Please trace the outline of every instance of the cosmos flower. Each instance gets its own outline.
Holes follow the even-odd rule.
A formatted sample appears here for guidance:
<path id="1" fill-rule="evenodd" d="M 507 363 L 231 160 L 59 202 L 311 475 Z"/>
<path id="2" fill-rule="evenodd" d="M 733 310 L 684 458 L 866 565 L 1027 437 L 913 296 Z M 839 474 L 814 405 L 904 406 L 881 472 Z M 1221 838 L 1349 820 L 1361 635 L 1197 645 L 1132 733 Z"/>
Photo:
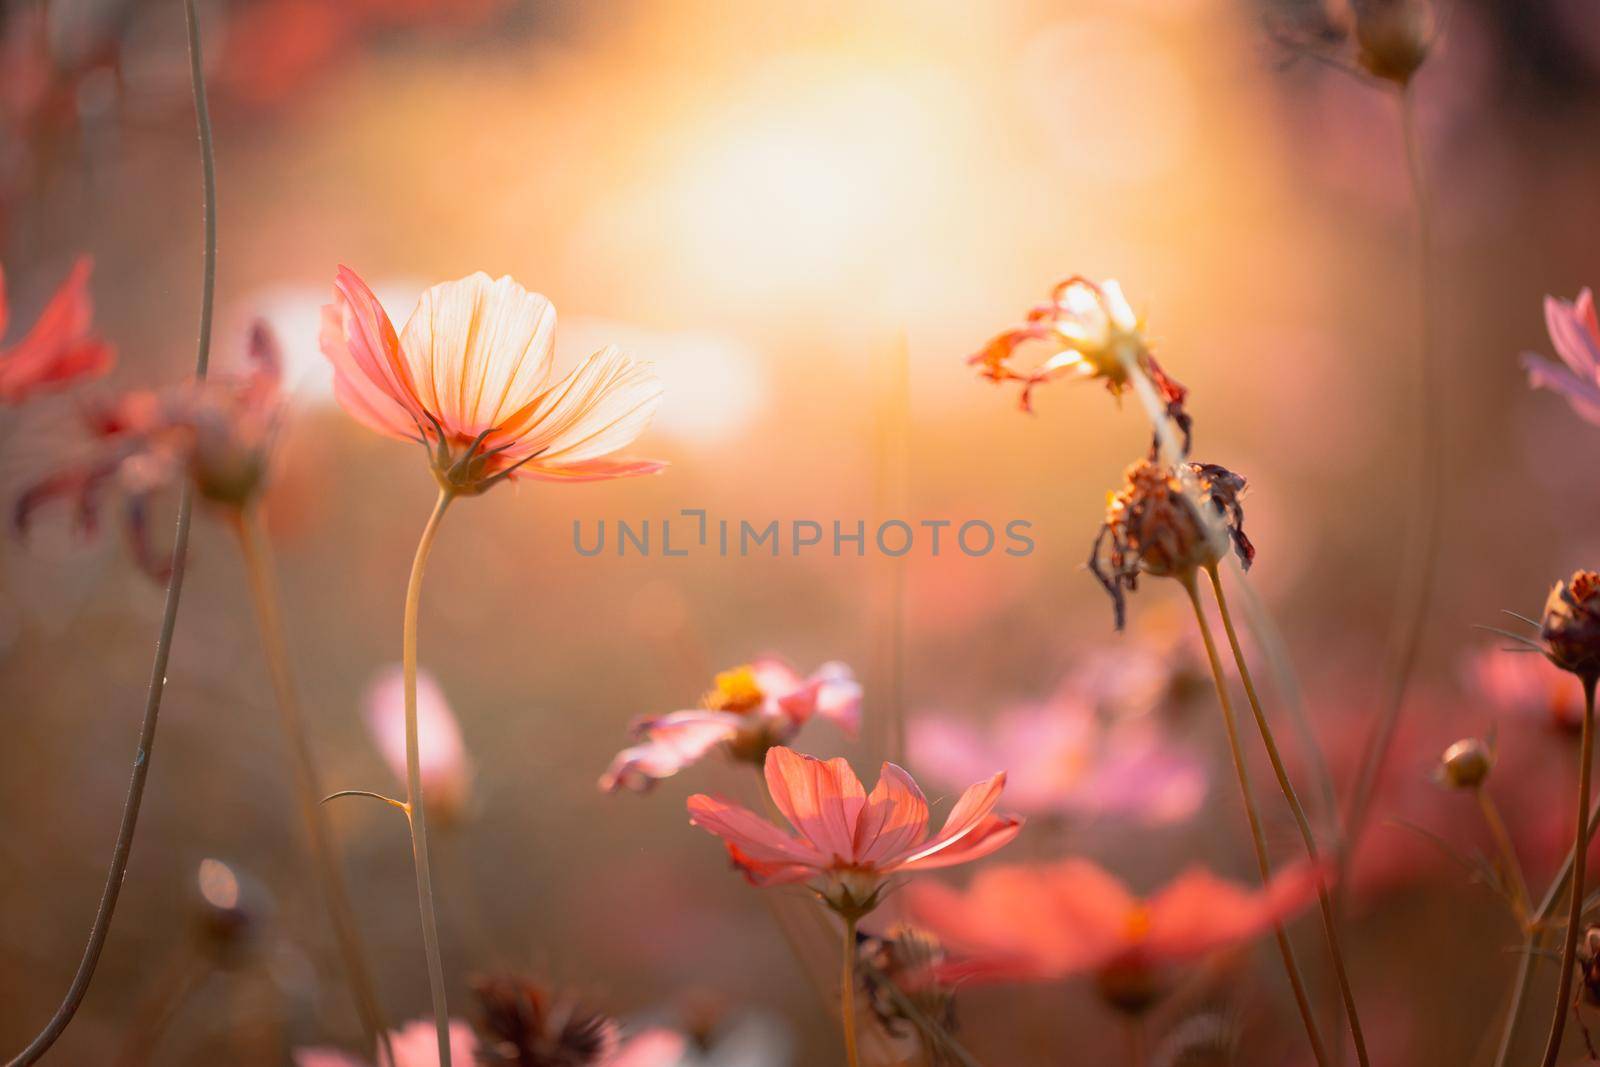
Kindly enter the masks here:
<path id="1" fill-rule="evenodd" d="M 1600 672 L 1600 572 L 1579 570 L 1569 580 L 1558 581 L 1548 596 L 1541 623 L 1540 633 L 1548 659 L 1559 668 L 1592 681 Z"/>
<path id="2" fill-rule="evenodd" d="M 573 998 L 517 975 L 496 975 L 475 980 L 472 987 L 481 1008 L 483 1038 L 472 1061 L 482 1067 L 672 1067 L 681 1061 L 687 1043 L 680 1035 L 663 1029 L 652 1029 L 625 1039 L 616 1020 L 588 1008 Z"/>
<path id="3" fill-rule="evenodd" d="M 1086 702 L 1059 699 L 1011 708 L 981 729 L 973 723 L 935 715 L 915 715 L 908 726 L 910 762 L 937 783 L 952 786 L 968 781 L 988 767 L 1006 766 L 1008 777 L 1008 805 L 1029 814 L 1053 813 L 1079 817 L 1113 816 L 1150 824 L 1171 824 L 1193 816 L 1206 794 L 1206 774 L 1202 762 L 1169 746 L 1149 721 L 1103 721 Z"/>
<path id="4" fill-rule="evenodd" d="M 89 257 L 80 258 L 28 332 L 8 348 L 0 348 L 0 405 L 16 405 L 43 391 L 105 374 L 114 360 L 114 349 L 92 331 L 92 302 L 87 289 L 92 266 Z M 9 316 L 4 272 L 0 267 L 0 338 L 5 335 Z"/>
<path id="5" fill-rule="evenodd" d="M 505 276 L 495 281 L 481 272 L 427 289 L 399 334 L 369 288 L 351 269 L 341 267 L 336 278 L 334 302 L 324 308 L 320 347 L 334 368 L 336 398 L 352 417 L 380 434 L 423 443 L 439 485 L 454 493 L 477 494 L 509 477 L 562 481 L 589 481 L 649 473 L 662 469 L 662 462 L 613 458 L 647 427 L 660 403 L 661 385 L 649 367 L 610 347 L 594 354 L 559 381 L 554 380 L 553 349 L 557 313 L 550 301 Z"/>
<path id="6" fill-rule="evenodd" d="M 1010 842 L 1021 830 L 1022 818 L 993 814 L 1006 780 L 1003 772 L 968 788 L 959 798 L 938 835 L 928 837 L 928 803 L 912 778 L 896 765 L 884 762 L 877 785 L 869 796 L 846 761 L 838 758 L 824 761 L 776 745 L 765 758 L 765 779 L 773 802 L 798 834 L 789 832 L 725 798 L 697 794 L 687 799 L 692 824 L 722 838 L 732 859 L 752 884 L 763 887 L 811 882 L 828 905 L 847 918 L 859 918 L 878 905 L 890 875 L 951 866 L 984 857 Z"/>
<path id="7" fill-rule="evenodd" d="M 244 372 L 219 375 L 158 390 L 134 390 L 84 411 L 88 442 L 84 454 L 26 489 L 15 506 L 14 526 L 25 534 L 38 508 L 58 499 L 72 499 L 77 526 L 87 535 L 97 531 L 101 499 L 110 490 L 119 490 L 125 506 L 125 528 L 136 562 L 155 579 L 164 580 L 168 563 L 148 544 L 147 517 L 149 503 L 156 494 L 188 478 L 204 498 L 220 505 L 242 507 L 262 489 L 281 412 L 281 354 L 272 333 L 258 322 L 249 333 Z"/>
<path id="8" fill-rule="evenodd" d="M 470 804 L 474 774 L 457 719 L 435 677 L 427 671 L 419 671 L 417 679 L 417 710 L 421 775 L 429 814 L 446 824 L 461 819 Z M 365 701 L 367 727 L 395 778 L 403 782 L 406 774 L 406 748 L 403 673 L 399 663 L 387 666 L 369 686 Z"/>
<path id="9" fill-rule="evenodd" d="M 720 747 L 735 759 L 761 766 L 770 747 L 789 743 L 814 716 L 830 720 L 852 737 L 859 730 L 861 689 L 848 666 L 838 662 L 825 663 L 808 677 L 802 677 L 784 660 L 768 656 L 718 674 L 699 708 L 678 711 L 634 723 L 633 731 L 641 742 L 619 752 L 598 783 L 607 792 L 625 789 L 642 792 Z"/>
<path id="10" fill-rule="evenodd" d="M 1113 599 L 1116 629 L 1122 629 L 1125 619 L 1125 593 L 1135 591 L 1140 573 L 1161 577 L 1191 578 L 1195 570 L 1217 565 L 1232 546 L 1246 570 L 1254 560 L 1255 548 L 1244 533 L 1240 499 L 1246 487 L 1246 479 L 1216 464 L 1187 463 L 1181 471 L 1147 458 L 1126 468 L 1124 486 L 1109 496 L 1106 518 L 1091 550 L 1089 568 Z M 1201 509 L 1210 510 L 1209 521 Z"/>
<path id="11" fill-rule="evenodd" d="M 1545 300 L 1545 318 L 1551 341 L 1564 366 L 1535 353 L 1525 351 L 1521 358 L 1531 386 L 1555 391 L 1565 397 L 1575 412 L 1588 421 L 1600 425 L 1600 325 L 1597 321 L 1592 292 L 1586 287 L 1573 303 L 1547 296 Z"/>
<path id="12" fill-rule="evenodd" d="M 908 886 L 904 904 L 914 920 L 935 932 L 958 961 L 950 965 L 951 976 L 993 981 L 1051 981 L 1082 972 L 1097 974 L 1104 992 L 1126 998 L 1119 1007 L 1147 1007 L 1161 970 L 1248 942 L 1306 907 L 1315 898 L 1318 875 L 1305 864 L 1280 871 L 1264 890 L 1225 881 L 1202 869 L 1192 869 L 1146 900 L 1136 897 L 1117 878 L 1090 861 L 1074 858 L 1046 865 L 994 867 L 979 873 L 966 893 L 933 882 Z"/>
<path id="13" fill-rule="evenodd" d="M 395 1061 L 391 1066 L 382 1054 L 376 1054 L 371 1062 L 378 1067 L 438 1067 L 440 1060 L 433 1020 L 415 1020 L 389 1033 Z M 367 1061 L 335 1049 L 320 1047 L 294 1050 L 294 1067 L 366 1067 Z M 469 1024 L 464 1021 L 452 1020 L 450 1024 L 450 1050 L 453 1063 L 473 1064 L 480 1045 Z"/>
<path id="14" fill-rule="evenodd" d="M 1187 439 L 1191 422 L 1183 407 L 1188 390 L 1165 373 L 1151 354 L 1142 323 L 1113 279 L 1099 284 L 1078 275 L 1059 283 L 1052 291 L 1050 301 L 1030 309 L 1023 323 L 999 333 L 967 361 L 985 378 L 996 383 L 1011 381 L 1022 383 L 1021 407 L 1031 412 L 1031 392 L 1037 385 L 1065 377 L 1102 380 L 1113 396 L 1120 397 L 1131 385 L 1129 366 L 1137 367 L 1150 381 Z M 1013 364 L 1019 349 L 1032 341 L 1047 344 L 1052 354 L 1032 369 L 1018 370 Z"/>
<path id="15" fill-rule="evenodd" d="M 1561 672 L 1552 670 L 1543 657 L 1494 647 L 1478 650 L 1469 657 L 1463 668 L 1468 683 L 1476 694 L 1497 710 L 1538 719 L 1562 731 L 1577 731 L 1581 726 L 1583 710 L 1582 694 Z"/>

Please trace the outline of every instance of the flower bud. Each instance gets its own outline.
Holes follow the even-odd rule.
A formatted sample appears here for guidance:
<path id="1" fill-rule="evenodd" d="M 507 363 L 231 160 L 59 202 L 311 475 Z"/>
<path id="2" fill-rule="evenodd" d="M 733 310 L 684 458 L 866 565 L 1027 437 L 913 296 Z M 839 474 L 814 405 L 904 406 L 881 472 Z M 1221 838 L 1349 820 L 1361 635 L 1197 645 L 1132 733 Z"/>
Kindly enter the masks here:
<path id="1" fill-rule="evenodd" d="M 1435 773 L 1436 780 L 1444 786 L 1457 789 L 1475 789 L 1481 786 L 1487 778 L 1493 765 L 1493 753 L 1483 741 L 1477 738 L 1465 738 L 1450 745 L 1443 754 Z"/>
<path id="2" fill-rule="evenodd" d="M 1431 11 L 1425 0 L 1359 0 L 1355 5 L 1355 34 L 1360 65 L 1374 76 L 1405 87 L 1426 59 L 1431 42 L 1433 23 Z"/>
<path id="3" fill-rule="evenodd" d="M 1545 643 L 1547 656 L 1556 666 L 1591 681 L 1600 675 L 1600 573 L 1579 570 L 1567 581 L 1557 583 L 1547 598 L 1541 626 L 1541 636 Z"/>

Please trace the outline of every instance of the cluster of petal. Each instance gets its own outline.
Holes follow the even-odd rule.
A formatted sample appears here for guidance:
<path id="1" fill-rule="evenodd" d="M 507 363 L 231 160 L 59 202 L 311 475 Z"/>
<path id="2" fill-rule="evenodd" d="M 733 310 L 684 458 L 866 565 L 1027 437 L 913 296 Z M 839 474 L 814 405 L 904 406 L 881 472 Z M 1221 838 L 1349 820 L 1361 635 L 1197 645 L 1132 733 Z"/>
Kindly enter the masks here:
<path id="1" fill-rule="evenodd" d="M 931 882 L 908 887 L 904 903 L 914 920 L 934 931 L 960 960 L 950 965 L 951 976 L 1004 981 L 1047 981 L 1112 967 L 1152 968 L 1189 961 L 1245 943 L 1305 908 L 1315 897 L 1319 876 L 1316 869 L 1303 865 L 1283 870 L 1264 888 L 1249 888 L 1220 878 L 1202 869 L 1192 869 L 1146 900 L 1138 898 L 1117 878 L 1090 861 L 1074 858 L 1046 865 L 994 867 L 979 873 L 966 893 Z"/>
<path id="2" fill-rule="evenodd" d="M 792 833 L 724 798 L 698 794 L 688 799 L 691 823 L 723 839 L 733 860 L 755 886 L 769 886 L 813 882 L 830 905 L 844 914 L 863 914 L 876 905 L 889 875 L 952 866 L 986 856 L 1013 840 L 1023 825 L 1020 817 L 993 814 L 1006 780 L 1003 772 L 968 788 L 957 801 L 940 832 L 929 837 L 929 805 L 913 779 L 897 765 L 884 763 L 876 786 L 869 795 L 844 759 L 823 761 L 780 746 L 770 749 L 765 760 L 765 780 L 774 804 L 794 829 Z"/>
<path id="3" fill-rule="evenodd" d="M 93 264 L 87 257 L 79 259 L 29 331 L 10 347 L 0 349 L 0 405 L 17 405 L 40 392 L 104 374 L 114 362 L 114 349 L 92 330 L 93 311 L 87 287 Z M 9 316 L 4 270 L 0 267 L 0 338 L 6 333 Z"/>
<path id="4" fill-rule="evenodd" d="M 57 500 L 71 500 L 77 525 L 86 535 L 97 531 L 100 503 L 109 490 L 120 491 L 125 507 L 125 527 L 136 561 L 151 576 L 163 579 L 168 565 L 148 542 L 147 513 L 152 496 L 188 478 L 205 498 L 234 506 L 245 504 L 263 484 L 281 412 L 281 355 L 272 333 L 259 323 L 250 331 L 245 371 L 232 375 L 219 375 L 158 390 L 137 389 L 84 409 L 87 441 L 82 455 L 27 488 L 16 503 L 13 519 L 17 531 L 25 533 L 38 508 Z"/>
<path id="5" fill-rule="evenodd" d="M 390 1041 L 394 1054 L 394 1064 L 380 1051 L 369 1061 L 335 1049 L 319 1047 L 294 1050 L 294 1067 L 366 1067 L 369 1062 L 379 1067 L 438 1067 L 440 1062 L 435 1024 L 432 1020 L 415 1020 L 390 1033 Z M 452 1020 L 449 1027 L 451 1057 L 454 1063 L 473 1064 L 480 1045 L 470 1025 L 464 1021 Z"/>
<path id="6" fill-rule="evenodd" d="M 1490 704 L 1493 709 L 1540 720 L 1562 731 L 1574 731 L 1581 728 L 1583 709 L 1582 694 L 1564 674 L 1552 670 L 1542 656 L 1509 651 L 1499 648 L 1486 648 L 1475 652 L 1467 661 L 1464 668 L 1467 680 L 1474 692 Z"/>
<path id="7" fill-rule="evenodd" d="M 354 271 L 340 267 L 335 283 L 334 302 L 324 308 L 320 347 L 334 367 L 336 398 L 352 417 L 381 434 L 424 443 L 439 482 L 458 492 L 477 493 L 508 477 L 564 481 L 598 480 L 655 472 L 663 463 L 616 458 L 648 425 L 661 401 L 661 384 L 649 367 L 610 347 L 592 355 L 563 378 L 555 380 L 553 352 L 557 313 L 549 300 L 505 276 L 495 281 L 481 272 L 425 290 L 404 329 L 398 333 L 371 290 Z"/>
<path id="8" fill-rule="evenodd" d="M 440 685 L 431 672 L 420 670 L 416 678 L 418 739 L 421 779 L 429 815 L 448 822 L 459 818 L 467 809 L 471 800 L 474 772 L 458 722 Z M 367 727 L 383 757 L 398 781 L 406 779 L 406 739 L 403 671 L 398 663 L 385 667 L 368 687 L 365 702 Z"/>
<path id="9" fill-rule="evenodd" d="M 1558 364 L 1536 353 L 1524 352 L 1522 361 L 1532 387 L 1549 389 L 1563 395 L 1576 413 L 1588 421 L 1600 425 L 1600 324 L 1597 320 L 1592 291 L 1586 287 L 1573 302 L 1546 296 L 1544 308 L 1546 323 L 1551 341 L 1562 362 Z"/>
<path id="10" fill-rule="evenodd" d="M 1130 387 L 1129 367 L 1135 367 L 1151 380 L 1171 415 L 1187 433 L 1188 418 L 1183 409 L 1187 389 L 1164 372 L 1151 353 L 1141 323 L 1114 279 L 1099 284 L 1078 275 L 1055 285 L 1049 301 L 1031 309 L 1022 323 L 1000 332 L 967 361 L 985 378 L 997 383 L 1012 381 L 1022 384 L 1021 405 L 1025 411 L 1031 410 L 1031 391 L 1040 384 L 1065 377 L 1102 379 L 1115 397 Z M 1038 365 L 1022 371 L 1014 365 L 1019 348 L 1034 342 L 1045 344 L 1051 353 Z"/>
<path id="11" fill-rule="evenodd" d="M 608 793 L 621 789 L 643 791 L 720 748 L 743 760 L 760 764 L 771 746 L 788 744 L 814 716 L 833 722 L 853 738 L 859 729 L 862 689 L 848 666 L 840 662 L 827 662 L 805 678 L 784 660 L 769 656 L 720 674 L 699 707 L 638 720 L 631 729 L 639 742 L 619 752 L 600 779 L 600 788 Z"/>
<path id="12" fill-rule="evenodd" d="M 1066 699 L 1011 708 L 982 730 L 972 722 L 939 715 L 918 715 L 911 720 L 908 739 L 911 764 L 939 785 L 956 786 L 997 765 L 1008 768 L 1007 805 L 1028 814 L 1060 814 L 1079 818 L 1116 817 L 1151 825 L 1171 824 L 1191 818 L 1205 798 L 1208 781 L 1203 761 L 1170 745 L 1148 720 L 1106 721 L 1087 704 Z"/>

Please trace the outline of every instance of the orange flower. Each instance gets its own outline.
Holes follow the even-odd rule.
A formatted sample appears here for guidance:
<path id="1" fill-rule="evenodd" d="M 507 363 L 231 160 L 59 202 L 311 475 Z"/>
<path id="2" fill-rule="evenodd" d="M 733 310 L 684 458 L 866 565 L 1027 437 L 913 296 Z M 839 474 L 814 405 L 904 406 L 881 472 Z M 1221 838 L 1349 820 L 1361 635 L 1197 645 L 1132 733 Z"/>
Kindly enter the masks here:
<path id="1" fill-rule="evenodd" d="M 92 304 L 86 287 L 93 266 L 87 256 L 78 260 L 30 331 L 8 349 L 0 349 L 0 404 L 17 404 L 46 389 L 105 374 L 113 362 L 114 349 L 92 331 Z M 0 337 L 5 333 L 8 317 L 4 272 L 0 268 Z"/>
<path id="2" fill-rule="evenodd" d="M 378 433 L 424 443 L 437 479 L 448 492 L 475 494 L 511 476 L 563 481 L 587 481 L 650 473 L 662 468 L 662 462 L 611 458 L 646 429 L 660 401 L 661 385 L 649 367 L 610 347 L 592 355 L 560 381 L 552 381 L 556 312 L 550 301 L 505 276 L 495 281 L 481 272 L 427 289 L 399 334 L 369 288 L 351 269 L 341 267 L 336 278 L 334 303 L 324 307 L 321 348 L 334 367 L 336 396 L 349 414 Z"/>
<path id="3" fill-rule="evenodd" d="M 778 746 L 768 751 L 764 770 L 772 801 L 797 831 L 797 837 L 727 799 L 700 794 L 687 799 L 692 823 L 723 839 L 733 860 L 753 884 L 764 887 L 812 881 L 828 905 L 850 920 L 876 908 L 890 874 L 951 866 L 986 856 L 1010 842 L 1021 830 L 1022 818 L 992 813 L 1006 782 L 1004 772 L 968 788 L 954 806 L 940 833 L 928 837 L 929 805 L 914 781 L 901 767 L 884 762 L 876 788 L 868 795 L 847 762 L 840 758 L 824 761 Z"/>

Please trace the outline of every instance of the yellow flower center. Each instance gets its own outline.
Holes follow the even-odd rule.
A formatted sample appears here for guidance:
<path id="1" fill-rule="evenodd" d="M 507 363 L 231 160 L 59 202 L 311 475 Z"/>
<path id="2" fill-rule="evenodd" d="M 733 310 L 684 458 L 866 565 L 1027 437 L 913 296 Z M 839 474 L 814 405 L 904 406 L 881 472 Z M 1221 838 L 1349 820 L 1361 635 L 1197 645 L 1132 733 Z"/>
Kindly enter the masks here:
<path id="1" fill-rule="evenodd" d="M 715 676 L 713 689 L 705 695 L 704 702 L 707 709 L 746 714 L 759 708 L 764 700 L 764 694 L 757 681 L 753 669 L 747 664 L 719 673 Z"/>

